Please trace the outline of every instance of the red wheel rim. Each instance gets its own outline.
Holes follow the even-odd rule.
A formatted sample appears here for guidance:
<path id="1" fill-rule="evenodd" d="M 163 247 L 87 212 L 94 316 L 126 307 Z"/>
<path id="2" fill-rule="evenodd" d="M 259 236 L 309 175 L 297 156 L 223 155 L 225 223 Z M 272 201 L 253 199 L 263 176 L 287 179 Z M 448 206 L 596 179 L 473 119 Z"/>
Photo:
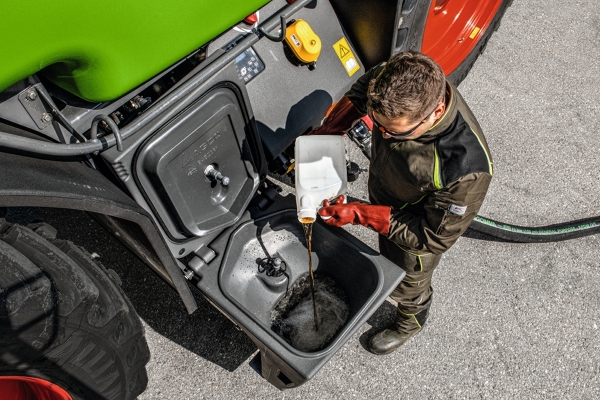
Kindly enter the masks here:
<path id="1" fill-rule="evenodd" d="M 489 27 L 503 0 L 432 0 L 424 32 L 422 47 L 422 52 L 428 55 L 440 64 L 446 75 L 451 74 L 471 52 Z"/>
<path id="2" fill-rule="evenodd" d="M 57 385 L 43 379 L 23 376 L 0 376 L 0 392 L 2 400 L 72 400 L 72 398 L 64 389 Z"/>

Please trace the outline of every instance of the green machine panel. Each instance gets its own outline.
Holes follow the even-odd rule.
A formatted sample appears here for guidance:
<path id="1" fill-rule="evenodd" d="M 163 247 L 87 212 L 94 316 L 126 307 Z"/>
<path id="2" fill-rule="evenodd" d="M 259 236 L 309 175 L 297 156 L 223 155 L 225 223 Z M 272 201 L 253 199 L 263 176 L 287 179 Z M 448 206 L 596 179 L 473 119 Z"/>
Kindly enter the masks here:
<path id="1" fill-rule="evenodd" d="M 102 0 L 90 1 L 68 0 L 18 0 L 4 3 L 2 9 L 2 29 L 0 35 L 0 92 L 24 78 L 40 71 L 53 82 L 81 98 L 95 102 L 110 101 L 123 95 L 189 54 L 260 8 L 271 0 Z"/>

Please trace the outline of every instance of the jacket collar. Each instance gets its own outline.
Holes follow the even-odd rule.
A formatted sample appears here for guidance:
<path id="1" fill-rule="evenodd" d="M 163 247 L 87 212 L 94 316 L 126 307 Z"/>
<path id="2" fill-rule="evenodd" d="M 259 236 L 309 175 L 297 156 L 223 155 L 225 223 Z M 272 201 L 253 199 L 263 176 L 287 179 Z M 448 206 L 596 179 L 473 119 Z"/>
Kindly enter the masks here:
<path id="1" fill-rule="evenodd" d="M 425 141 L 429 140 L 438 135 L 442 133 L 448 129 L 455 119 L 458 111 L 456 105 L 456 99 L 455 92 L 456 88 L 450 82 L 446 81 L 446 110 L 443 116 L 424 134 L 415 140 L 420 141 Z"/>

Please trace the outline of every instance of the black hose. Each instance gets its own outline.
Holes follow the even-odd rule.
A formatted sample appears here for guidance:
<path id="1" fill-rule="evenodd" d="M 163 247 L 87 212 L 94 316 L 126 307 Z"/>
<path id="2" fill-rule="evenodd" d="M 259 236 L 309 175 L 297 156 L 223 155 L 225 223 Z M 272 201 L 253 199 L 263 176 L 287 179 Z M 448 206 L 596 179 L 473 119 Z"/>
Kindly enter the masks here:
<path id="1" fill-rule="evenodd" d="M 280 27 L 281 31 L 279 35 L 280 36 L 275 36 L 271 35 L 264 29 L 262 27 L 258 29 L 258 33 L 259 32 L 266 38 L 274 42 L 281 42 L 285 39 L 286 35 L 286 19 L 284 15 L 280 15 Z"/>
<path id="2" fill-rule="evenodd" d="M 495 237 L 515 242 L 526 243 L 543 243 L 567 240 L 600 233 L 600 216 L 568 222 L 540 227 L 527 227 L 512 225 L 485 218 L 486 217 L 476 216 L 469 227 L 474 230 Z"/>

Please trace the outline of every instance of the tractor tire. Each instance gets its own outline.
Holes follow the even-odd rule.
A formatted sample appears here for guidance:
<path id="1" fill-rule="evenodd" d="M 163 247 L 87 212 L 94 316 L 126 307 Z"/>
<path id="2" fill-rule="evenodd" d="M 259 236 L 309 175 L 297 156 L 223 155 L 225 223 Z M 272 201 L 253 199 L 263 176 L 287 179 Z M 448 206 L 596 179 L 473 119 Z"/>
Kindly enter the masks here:
<path id="1" fill-rule="evenodd" d="M 479 56 L 484 51 L 491 36 L 498 28 L 506 10 L 511 4 L 513 0 L 481 0 L 477 1 L 465 0 L 431 0 L 431 4 L 424 27 L 422 39 L 421 52 L 428 55 L 441 65 L 446 74 L 449 81 L 457 85 L 464 80 Z"/>
<path id="2" fill-rule="evenodd" d="M 118 276 L 95 261 L 87 252 L 68 241 L 55 239 L 56 230 L 43 223 L 29 225 L 34 229 L 9 223 L 0 217 L 0 369 L 0 391 L 2 399 L 97 399 L 134 399 L 146 389 L 147 381 L 145 366 L 149 359 L 149 351 L 144 335 L 144 328 L 131 304 L 119 286 Z"/>

